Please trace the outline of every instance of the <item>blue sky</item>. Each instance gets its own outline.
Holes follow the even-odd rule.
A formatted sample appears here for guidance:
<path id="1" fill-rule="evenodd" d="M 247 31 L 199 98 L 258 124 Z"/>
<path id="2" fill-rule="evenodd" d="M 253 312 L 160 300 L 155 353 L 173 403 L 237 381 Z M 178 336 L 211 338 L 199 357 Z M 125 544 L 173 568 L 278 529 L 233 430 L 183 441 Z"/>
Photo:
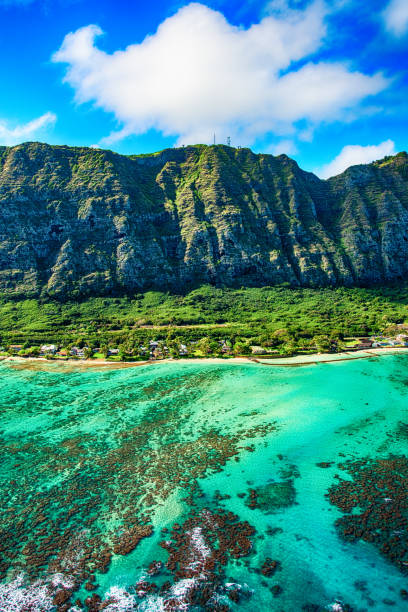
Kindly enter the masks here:
<path id="1" fill-rule="evenodd" d="M 30 139 L 59 144 L 98 146 L 126 154 L 153 151 L 180 144 L 211 143 L 215 131 L 217 142 L 226 142 L 228 135 L 234 146 L 249 146 L 257 152 L 286 153 L 295 158 L 302 167 L 325 176 L 336 174 L 352 163 L 363 163 L 408 148 L 408 0 L 271 0 L 189 2 L 85 0 L 0 0 L 0 144 L 13 145 Z"/>

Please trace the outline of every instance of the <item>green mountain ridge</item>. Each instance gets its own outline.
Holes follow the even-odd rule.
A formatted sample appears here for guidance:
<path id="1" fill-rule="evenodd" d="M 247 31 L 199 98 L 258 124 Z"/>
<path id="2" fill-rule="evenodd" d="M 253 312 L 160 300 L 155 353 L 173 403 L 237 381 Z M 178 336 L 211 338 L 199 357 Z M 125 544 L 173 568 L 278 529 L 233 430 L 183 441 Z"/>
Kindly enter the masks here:
<path id="1" fill-rule="evenodd" d="M 296 162 L 284 155 L 276 157 L 220 145 L 212 146 L 199 145 L 167 150 L 151 155 L 124 156 L 105 150 L 25 143 L 14 147 L 0 147 L 0 294 L 19 296 L 46 296 L 68 299 L 80 296 L 130 294 L 140 291 L 153 290 L 182 292 L 203 284 L 228 287 L 278 285 L 301 287 L 366 286 L 396 282 L 406 278 L 408 270 L 408 156 L 405 152 L 367 165 L 351 167 L 340 175 L 325 181 L 300 169 Z"/>

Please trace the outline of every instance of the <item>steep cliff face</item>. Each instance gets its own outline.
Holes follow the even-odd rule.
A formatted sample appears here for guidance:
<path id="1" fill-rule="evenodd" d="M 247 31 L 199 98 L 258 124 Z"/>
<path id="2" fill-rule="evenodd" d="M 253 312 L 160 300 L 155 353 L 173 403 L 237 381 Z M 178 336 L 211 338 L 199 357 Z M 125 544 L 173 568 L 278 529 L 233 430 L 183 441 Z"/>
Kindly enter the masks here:
<path id="1" fill-rule="evenodd" d="M 0 292 L 45 294 L 62 296 L 138 291 L 151 288 L 178 290 L 202 283 L 233 286 L 287 283 L 292 285 L 319 286 L 381 283 L 407 277 L 408 270 L 408 158 L 404 153 L 367 166 L 357 166 L 328 181 L 322 181 L 312 174 L 302 171 L 294 161 L 285 156 L 256 155 L 247 149 L 199 146 L 168 150 L 152 155 L 127 157 L 100 150 L 51 146 L 37 143 L 27 143 L 12 148 L 0 147 Z"/>

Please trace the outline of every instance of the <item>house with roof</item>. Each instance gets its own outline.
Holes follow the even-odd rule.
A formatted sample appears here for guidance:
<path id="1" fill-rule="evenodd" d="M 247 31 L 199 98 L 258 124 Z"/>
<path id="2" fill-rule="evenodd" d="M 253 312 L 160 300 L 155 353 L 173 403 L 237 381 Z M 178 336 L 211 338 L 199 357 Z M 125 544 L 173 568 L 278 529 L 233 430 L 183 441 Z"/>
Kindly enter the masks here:
<path id="1" fill-rule="evenodd" d="M 17 353 L 23 349 L 23 345 L 19 344 L 14 344 L 16 345 L 10 345 L 9 347 L 9 351 L 13 353 Z"/>
<path id="2" fill-rule="evenodd" d="M 82 358 L 84 357 L 84 350 L 83 348 L 75 347 L 75 346 L 71 348 L 70 354 L 77 357 Z"/>
<path id="3" fill-rule="evenodd" d="M 359 343 L 355 348 L 358 350 L 363 350 L 371 348 L 373 348 L 373 341 L 369 338 L 361 338 L 359 339 Z"/>
<path id="4" fill-rule="evenodd" d="M 54 344 L 51 344 L 47 345 L 42 345 L 40 348 L 40 355 L 50 354 L 54 354 L 57 352 L 57 348 L 59 348 Z"/>

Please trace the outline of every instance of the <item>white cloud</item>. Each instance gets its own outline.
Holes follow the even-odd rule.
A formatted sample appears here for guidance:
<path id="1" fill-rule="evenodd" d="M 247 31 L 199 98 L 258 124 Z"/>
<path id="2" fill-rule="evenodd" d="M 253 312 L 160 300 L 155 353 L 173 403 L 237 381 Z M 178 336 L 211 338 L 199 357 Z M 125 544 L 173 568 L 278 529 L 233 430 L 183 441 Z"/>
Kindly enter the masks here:
<path id="1" fill-rule="evenodd" d="M 270 153 L 273 155 L 278 155 L 282 154 L 291 155 L 295 155 L 298 151 L 297 147 L 294 141 L 290 139 L 284 139 L 267 148 L 266 153 Z"/>
<path id="2" fill-rule="evenodd" d="M 17 144 L 23 141 L 30 140 L 46 128 L 55 123 L 57 119 L 56 114 L 48 112 L 43 115 L 25 124 L 14 126 L 16 127 L 11 127 L 5 122 L 0 120 L 0 144 L 10 146 Z"/>
<path id="3" fill-rule="evenodd" d="M 342 119 L 366 97 L 377 93 L 387 87 L 387 81 L 380 73 L 370 76 L 351 70 L 345 63 L 313 62 L 310 58 L 322 46 L 326 32 L 326 4 L 321 0 L 316 0 L 303 10 L 286 9 L 284 3 L 280 12 L 267 16 L 247 29 L 231 26 L 222 14 L 198 3 L 189 4 L 161 24 L 156 33 L 145 38 L 143 42 L 109 54 L 97 47 L 94 40 L 103 33 L 97 25 L 89 25 L 67 35 L 60 49 L 53 55 L 53 61 L 69 64 L 64 80 L 75 89 L 75 98 L 78 103 L 92 102 L 98 107 L 113 113 L 122 128 L 105 139 L 102 144 L 111 143 L 132 134 L 143 133 L 152 128 L 168 135 L 178 136 L 179 143 L 208 142 L 215 130 L 218 141 L 224 141 L 229 134 L 240 145 L 252 144 L 258 136 L 271 132 L 281 136 L 292 134 L 297 121 L 304 120 L 310 124 Z"/>
<path id="4" fill-rule="evenodd" d="M 383 13 L 386 29 L 396 36 L 401 36 L 408 31 L 408 0 L 392 0 L 387 6 Z"/>
<path id="5" fill-rule="evenodd" d="M 388 155 L 393 155 L 396 153 L 394 141 L 388 140 L 376 145 L 367 146 L 353 145 L 345 146 L 337 157 L 330 163 L 320 169 L 317 174 L 323 178 L 327 178 L 338 175 L 351 166 L 362 164 L 367 164 L 384 157 Z"/>

